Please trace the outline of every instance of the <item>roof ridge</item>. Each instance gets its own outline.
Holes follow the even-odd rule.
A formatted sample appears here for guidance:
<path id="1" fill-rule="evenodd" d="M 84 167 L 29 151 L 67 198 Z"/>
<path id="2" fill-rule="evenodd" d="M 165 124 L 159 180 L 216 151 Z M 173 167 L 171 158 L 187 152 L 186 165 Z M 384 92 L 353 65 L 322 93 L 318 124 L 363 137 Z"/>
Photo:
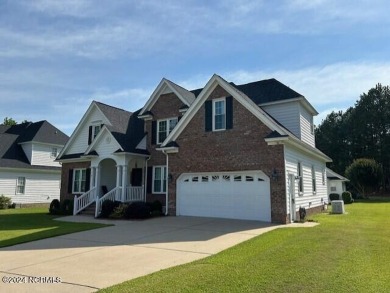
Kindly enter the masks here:
<path id="1" fill-rule="evenodd" d="M 115 109 L 120 110 L 131 114 L 134 113 L 121 108 L 107 104 L 103 103 L 99 101 L 93 100 L 93 103 L 94 101 L 97 105 L 98 104 L 109 107 Z"/>

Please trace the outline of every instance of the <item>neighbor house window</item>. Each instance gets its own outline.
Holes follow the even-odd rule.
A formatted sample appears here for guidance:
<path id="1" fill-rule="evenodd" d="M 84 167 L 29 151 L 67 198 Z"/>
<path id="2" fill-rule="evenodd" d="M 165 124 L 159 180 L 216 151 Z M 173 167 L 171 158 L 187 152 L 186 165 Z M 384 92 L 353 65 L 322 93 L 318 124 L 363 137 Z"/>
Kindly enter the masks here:
<path id="1" fill-rule="evenodd" d="M 312 174 L 312 187 L 313 193 L 316 193 L 316 181 L 315 168 L 316 167 L 312 166 L 312 172 L 311 170 Z"/>
<path id="2" fill-rule="evenodd" d="M 75 193 L 84 193 L 86 190 L 86 169 L 74 169 L 73 174 L 73 185 L 72 192 Z"/>
<path id="3" fill-rule="evenodd" d="M 165 193 L 166 191 L 166 177 L 167 179 L 166 171 L 166 167 L 164 166 L 154 166 L 153 169 L 153 193 Z"/>
<path id="4" fill-rule="evenodd" d="M 16 193 L 19 194 L 24 194 L 25 192 L 25 184 L 26 182 L 25 177 L 18 177 L 17 180 L 17 185 L 16 190 L 17 188 Z"/>
<path id="5" fill-rule="evenodd" d="M 297 167 L 298 179 L 299 177 L 298 187 L 299 193 L 303 193 L 303 177 L 302 166 L 301 162 L 298 162 Z"/>
<path id="6" fill-rule="evenodd" d="M 313 120 L 313 117 L 310 118 L 310 122 L 311 134 L 315 135 L 314 134 L 315 128 Z"/>
<path id="7" fill-rule="evenodd" d="M 219 99 L 213 100 L 213 131 L 220 130 L 225 130 L 226 128 L 226 105 L 224 97 L 223 99 Z"/>
<path id="8" fill-rule="evenodd" d="M 51 153 L 51 158 L 56 158 L 58 154 L 58 152 L 57 148 L 52 148 Z"/>
<path id="9" fill-rule="evenodd" d="M 326 181 L 325 182 L 326 173 L 325 169 L 323 169 L 322 174 L 322 185 L 325 185 Z"/>
<path id="10" fill-rule="evenodd" d="M 177 124 L 178 122 L 178 118 L 176 117 L 174 118 L 159 120 L 157 123 L 157 143 L 160 144 L 161 144 L 172 131 Z"/>

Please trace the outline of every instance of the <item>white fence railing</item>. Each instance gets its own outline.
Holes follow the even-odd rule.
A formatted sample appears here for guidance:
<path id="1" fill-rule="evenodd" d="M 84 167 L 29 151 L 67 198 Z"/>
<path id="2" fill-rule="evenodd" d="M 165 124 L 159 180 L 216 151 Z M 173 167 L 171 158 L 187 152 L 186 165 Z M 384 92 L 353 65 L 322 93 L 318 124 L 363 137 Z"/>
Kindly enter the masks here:
<path id="1" fill-rule="evenodd" d="M 74 200 L 74 204 L 73 215 L 75 215 L 77 214 L 84 209 L 94 202 L 95 202 L 96 198 L 96 187 L 94 187 L 80 196 L 79 197 L 75 196 Z"/>
<path id="2" fill-rule="evenodd" d="M 120 201 L 121 196 L 121 192 L 122 188 L 120 187 L 116 187 L 101 197 L 96 200 L 96 204 L 95 217 L 98 217 L 101 211 L 103 201 L 105 200 Z"/>
<path id="3" fill-rule="evenodd" d="M 144 187 L 142 186 L 129 186 L 126 188 L 126 192 L 124 202 L 143 201 L 144 201 Z"/>

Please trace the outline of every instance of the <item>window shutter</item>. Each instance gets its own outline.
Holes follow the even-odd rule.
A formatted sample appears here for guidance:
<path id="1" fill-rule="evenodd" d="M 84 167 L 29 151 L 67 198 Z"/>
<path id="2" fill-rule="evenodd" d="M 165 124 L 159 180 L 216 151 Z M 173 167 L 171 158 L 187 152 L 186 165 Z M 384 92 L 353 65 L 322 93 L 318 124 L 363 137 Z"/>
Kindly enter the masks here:
<path id="1" fill-rule="evenodd" d="M 152 175 L 153 171 L 153 167 L 151 166 L 150 165 L 147 169 L 147 193 L 152 193 L 152 187 L 153 173 Z"/>
<path id="2" fill-rule="evenodd" d="M 233 127 L 233 97 L 231 96 L 227 97 L 226 98 L 226 129 L 232 129 Z"/>
<path id="3" fill-rule="evenodd" d="M 88 168 L 86 170 L 86 191 L 89 191 L 90 189 L 90 180 L 91 170 L 92 169 Z"/>
<path id="4" fill-rule="evenodd" d="M 72 193 L 73 179 L 73 169 L 69 169 L 68 178 L 68 193 Z"/>
<path id="5" fill-rule="evenodd" d="M 88 141 L 88 145 L 90 145 L 92 141 L 92 126 L 89 126 L 89 130 Z"/>
<path id="6" fill-rule="evenodd" d="M 152 131 L 151 144 L 154 145 L 156 144 L 157 127 L 157 121 L 152 121 Z"/>
<path id="7" fill-rule="evenodd" d="M 205 104 L 205 131 L 207 132 L 212 131 L 212 101 L 206 101 Z"/>

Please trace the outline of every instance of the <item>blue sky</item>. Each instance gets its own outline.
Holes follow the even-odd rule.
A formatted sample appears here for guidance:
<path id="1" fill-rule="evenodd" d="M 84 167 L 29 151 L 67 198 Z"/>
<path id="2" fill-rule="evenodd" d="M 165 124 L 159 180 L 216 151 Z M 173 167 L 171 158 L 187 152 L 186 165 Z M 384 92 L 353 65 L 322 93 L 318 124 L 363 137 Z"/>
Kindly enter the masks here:
<path id="1" fill-rule="evenodd" d="M 33 121 L 47 120 L 66 133 L 71 134 L 92 100 L 96 100 L 131 111 L 141 108 L 160 81 L 164 77 L 189 89 L 203 87 L 212 74 L 217 73 L 227 80 L 238 84 L 264 79 L 275 78 L 304 95 L 321 114 L 314 120 L 318 124 L 331 110 L 344 110 L 353 105 L 362 93 L 367 91 L 378 83 L 390 86 L 390 18 L 388 14 L 389 1 L 373 0 L 364 1 L 302 0 L 247 1 L 239 0 L 213 1 L 187 1 L 71 0 L 63 1 L 41 0 L 0 0 L 0 122 L 5 117 L 11 117 L 19 122 L 25 119 Z"/>

